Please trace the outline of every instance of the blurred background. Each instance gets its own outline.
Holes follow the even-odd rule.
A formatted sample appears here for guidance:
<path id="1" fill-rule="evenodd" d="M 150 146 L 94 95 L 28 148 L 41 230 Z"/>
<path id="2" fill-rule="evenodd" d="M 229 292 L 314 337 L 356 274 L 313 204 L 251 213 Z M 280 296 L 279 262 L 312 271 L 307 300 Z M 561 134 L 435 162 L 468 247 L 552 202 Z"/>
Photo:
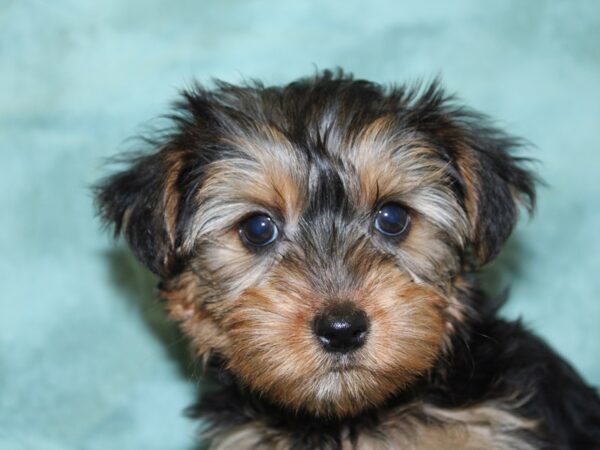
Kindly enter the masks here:
<path id="1" fill-rule="evenodd" d="M 194 449 L 197 424 L 183 417 L 182 410 L 195 399 L 198 385 L 181 336 L 164 317 L 161 303 L 153 297 L 154 279 L 130 255 L 122 243 L 115 246 L 95 218 L 89 186 L 107 173 L 104 159 L 131 148 L 128 138 L 142 132 L 194 78 L 210 84 L 211 76 L 234 82 L 257 77 L 268 83 L 281 83 L 337 65 L 360 76 L 386 83 L 428 79 L 440 74 L 449 90 L 458 93 L 466 103 L 497 118 L 500 125 L 535 144 L 530 150 L 547 185 L 539 190 L 539 209 L 532 220 L 524 220 L 500 257 L 485 273 L 491 291 L 512 287 L 511 301 L 503 313 L 510 318 L 519 317 L 567 357 L 591 384 L 600 385 L 600 152 L 600 3 L 596 1 L 422 1 L 372 0 L 368 2 L 224 0 L 216 1 L 102 0 L 0 0 L 0 413 L 0 449 Z"/>

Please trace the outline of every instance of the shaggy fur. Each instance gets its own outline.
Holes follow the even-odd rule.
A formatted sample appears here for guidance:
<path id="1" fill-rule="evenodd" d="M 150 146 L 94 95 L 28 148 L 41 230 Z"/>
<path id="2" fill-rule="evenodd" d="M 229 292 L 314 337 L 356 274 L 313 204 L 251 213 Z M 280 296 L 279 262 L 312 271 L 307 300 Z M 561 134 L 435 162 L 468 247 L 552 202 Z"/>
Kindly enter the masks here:
<path id="1" fill-rule="evenodd" d="M 523 160 L 513 154 L 520 142 L 495 128 L 481 115 L 457 105 L 435 82 L 424 88 L 386 87 L 329 71 L 282 87 L 266 87 L 257 82 L 239 86 L 219 82 L 213 91 L 199 86 L 184 92 L 172 117 L 174 128 L 154 142 L 154 152 L 134 158 L 127 169 L 106 179 L 96 190 L 101 216 L 127 239 L 138 258 L 161 279 L 160 289 L 171 315 L 189 337 L 195 354 L 204 361 L 207 375 L 217 377 L 222 388 L 205 396 L 190 412 L 209 424 L 204 434 L 213 449 L 484 449 L 595 448 L 600 446 L 600 402 L 597 395 L 561 358 L 520 325 L 497 318 L 497 307 L 479 291 L 474 273 L 497 254 L 517 221 L 519 204 L 530 210 L 534 203 L 534 179 Z M 311 325 L 317 316 L 337 305 L 351 305 L 367 315 L 369 327 L 365 345 L 350 353 L 325 352 Z M 255 248 L 240 238 L 240 224 L 257 213 L 267 215 L 280 231 L 275 243 Z M 400 205 L 411 216 L 405 232 L 395 238 L 381 234 L 373 225 L 378 209 L 389 203 Z"/>

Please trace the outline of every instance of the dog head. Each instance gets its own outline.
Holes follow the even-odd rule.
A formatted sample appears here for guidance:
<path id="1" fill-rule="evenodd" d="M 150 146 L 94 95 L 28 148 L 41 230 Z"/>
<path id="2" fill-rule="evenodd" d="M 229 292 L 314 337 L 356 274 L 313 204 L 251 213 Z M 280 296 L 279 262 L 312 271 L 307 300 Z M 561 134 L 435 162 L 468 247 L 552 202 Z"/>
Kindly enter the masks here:
<path id="1" fill-rule="evenodd" d="M 171 315 L 180 322 L 200 358 L 218 352 L 230 370 L 249 388 L 289 408 L 330 416 L 347 416 L 376 405 L 427 373 L 448 348 L 450 337 L 466 314 L 458 291 L 462 272 L 492 260 L 512 231 L 520 203 L 531 208 L 534 200 L 533 177 L 512 153 L 519 143 L 490 125 L 482 116 L 458 106 L 434 83 L 424 89 L 386 88 L 339 73 L 327 72 L 280 87 L 265 87 L 258 82 L 240 87 L 220 82 L 212 91 L 198 86 L 184 93 L 176 108 L 173 129 L 157 143 L 153 153 L 132 160 L 129 168 L 108 178 L 98 188 L 97 198 L 102 216 L 125 236 L 138 258 L 160 277 Z"/>

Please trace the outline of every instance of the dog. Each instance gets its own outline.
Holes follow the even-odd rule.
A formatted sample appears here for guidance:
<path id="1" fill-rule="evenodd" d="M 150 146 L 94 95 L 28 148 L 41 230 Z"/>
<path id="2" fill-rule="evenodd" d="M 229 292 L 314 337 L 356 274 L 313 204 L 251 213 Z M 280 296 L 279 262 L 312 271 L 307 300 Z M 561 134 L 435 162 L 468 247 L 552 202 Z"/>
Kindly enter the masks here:
<path id="1" fill-rule="evenodd" d="M 203 435 L 211 450 L 236 449 L 600 449 L 600 398 L 568 364 L 520 323 L 498 317 L 501 301 L 488 297 L 479 286 L 476 273 L 496 256 L 514 228 L 520 210 L 534 210 L 536 178 L 527 159 L 518 155 L 523 143 L 495 127 L 487 117 L 460 105 L 454 97 L 445 94 L 438 81 L 418 86 L 382 86 L 339 71 L 324 71 L 277 88 L 254 81 L 239 86 L 217 81 L 211 90 L 197 84 L 183 92 L 171 115 L 172 127 L 152 141 L 153 151 L 130 158 L 128 167 L 97 184 L 96 197 L 100 216 L 127 240 L 138 259 L 160 278 L 159 290 L 169 312 L 189 338 L 195 356 L 220 387 L 207 393 L 188 412 L 204 422 Z"/>

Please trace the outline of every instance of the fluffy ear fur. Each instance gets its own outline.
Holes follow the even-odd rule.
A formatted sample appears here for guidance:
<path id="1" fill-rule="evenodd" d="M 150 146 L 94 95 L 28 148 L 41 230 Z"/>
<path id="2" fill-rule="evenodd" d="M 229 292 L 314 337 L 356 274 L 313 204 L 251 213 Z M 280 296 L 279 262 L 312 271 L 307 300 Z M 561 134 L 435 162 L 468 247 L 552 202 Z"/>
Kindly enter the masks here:
<path id="1" fill-rule="evenodd" d="M 514 228 L 518 217 L 519 204 L 523 206 L 530 212 L 534 210 L 535 203 L 535 189 L 536 177 L 525 167 L 529 160 L 515 156 L 515 152 L 523 145 L 521 141 L 508 135 L 492 125 L 486 116 L 457 105 L 452 96 L 446 96 L 436 80 L 413 104 L 414 108 L 408 115 L 408 124 L 434 137 L 435 142 L 456 173 L 455 188 L 464 201 L 471 226 L 470 245 L 470 255 L 477 264 L 484 264 L 496 256 Z"/>
<path id="2" fill-rule="evenodd" d="M 128 168 L 105 179 L 95 187 L 96 203 L 101 216 L 106 223 L 114 226 L 116 236 L 122 234 L 127 240 L 138 259 L 157 275 L 168 278 L 181 270 L 185 255 L 181 245 L 194 210 L 194 195 L 198 189 L 204 167 L 219 156 L 223 151 L 217 143 L 221 125 L 217 117 L 216 104 L 212 101 L 211 92 L 195 85 L 191 90 L 182 92 L 180 101 L 174 104 L 174 113 L 169 116 L 173 129 L 165 131 L 157 140 L 147 140 L 154 148 L 154 152 L 127 160 Z"/>
<path id="3" fill-rule="evenodd" d="M 535 176 L 523 166 L 529 160 L 514 156 L 511 152 L 521 145 L 519 141 L 506 135 L 497 129 L 488 126 L 475 116 L 472 121 L 465 122 L 465 142 L 467 149 L 474 157 L 462 162 L 458 169 L 474 177 L 474 182 L 467 191 L 467 201 L 471 208 L 472 238 L 472 248 L 474 256 L 483 264 L 494 258 L 510 235 L 517 221 L 519 206 L 523 206 L 530 214 L 535 207 Z"/>
<path id="4" fill-rule="evenodd" d="M 171 153 L 166 148 L 156 153 L 146 156 L 138 157 L 132 160 L 129 168 L 106 179 L 96 187 L 96 199 L 99 211 L 104 221 L 115 226 L 115 235 L 122 234 L 126 238 L 136 256 L 154 273 L 164 276 L 176 269 L 177 263 L 176 238 L 177 218 L 181 194 L 176 184 L 180 171 L 180 164 L 176 152 Z"/>

